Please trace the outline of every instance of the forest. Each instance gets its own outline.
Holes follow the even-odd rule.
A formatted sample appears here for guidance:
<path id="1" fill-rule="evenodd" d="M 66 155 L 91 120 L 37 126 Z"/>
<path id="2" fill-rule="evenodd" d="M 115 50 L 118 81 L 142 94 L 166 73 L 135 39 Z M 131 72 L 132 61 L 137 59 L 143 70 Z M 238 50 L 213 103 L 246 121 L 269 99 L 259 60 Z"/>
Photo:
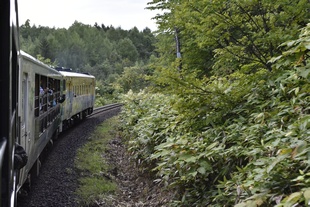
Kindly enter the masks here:
<path id="1" fill-rule="evenodd" d="M 119 88 L 118 92 L 127 92 L 130 84 L 137 90 L 144 87 L 146 83 L 143 79 L 136 79 L 133 85 L 125 80 L 121 80 L 120 76 L 125 75 L 134 71 L 138 71 L 144 74 L 149 73 L 147 65 L 150 58 L 156 55 L 154 44 L 156 40 L 154 35 L 150 29 L 146 27 L 142 32 L 135 27 L 128 31 L 124 30 L 120 27 L 106 26 L 102 24 L 87 25 L 76 21 L 67 29 L 63 28 L 52 28 L 41 26 L 31 25 L 31 20 L 28 20 L 20 26 L 20 39 L 21 49 L 43 62 L 54 67 L 62 67 L 72 69 L 72 71 L 89 73 L 95 76 L 97 81 L 97 90 L 98 94 L 97 105 L 103 105 L 113 100 L 113 93 L 115 88 Z M 118 79 L 120 86 L 112 86 L 117 84 Z"/>
<path id="2" fill-rule="evenodd" d="M 158 27 L 157 32 L 146 29 L 139 31 L 135 28 L 126 32 L 120 28 L 95 24 L 91 26 L 76 22 L 68 29 L 59 29 L 31 26 L 29 21 L 20 27 L 22 49 L 34 56 L 52 65 L 59 65 L 94 74 L 98 80 L 98 101 L 103 105 L 109 100 L 125 103 L 120 116 L 122 135 L 126 140 L 130 152 L 142 170 L 154 173 L 154 182 L 176 192 L 170 206 L 233 206 L 237 207 L 260 206 L 308 206 L 310 202 L 310 75 L 310 1 L 272 0 L 149 0 L 148 9 L 162 11 L 155 17 Z"/>

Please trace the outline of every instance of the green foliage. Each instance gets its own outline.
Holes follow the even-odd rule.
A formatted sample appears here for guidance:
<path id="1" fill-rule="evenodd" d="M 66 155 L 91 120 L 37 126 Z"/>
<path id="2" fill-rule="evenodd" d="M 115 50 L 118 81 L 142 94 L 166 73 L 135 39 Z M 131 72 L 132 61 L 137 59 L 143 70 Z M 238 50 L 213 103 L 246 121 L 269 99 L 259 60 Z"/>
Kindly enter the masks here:
<path id="1" fill-rule="evenodd" d="M 296 40 L 291 40 L 286 42 L 281 45 L 283 47 L 287 47 L 290 49 L 282 53 L 282 55 L 275 57 L 270 60 L 271 63 L 277 62 L 276 64 L 276 68 L 284 68 L 297 67 L 301 73 L 300 75 L 306 78 L 308 75 L 309 56 L 310 44 L 310 24 L 306 24 L 308 25 L 302 29 L 298 39 Z"/>
<path id="2" fill-rule="evenodd" d="M 139 31 L 136 27 L 129 31 L 119 28 L 109 27 L 94 25 L 96 26 L 86 25 L 76 21 L 67 29 L 62 28 L 56 29 L 54 28 L 30 26 L 30 20 L 27 20 L 20 28 L 21 49 L 27 52 L 34 56 L 40 55 L 45 59 L 49 59 L 53 62 L 57 62 L 60 66 L 69 68 L 81 72 L 91 72 L 99 79 L 104 80 L 112 74 L 121 74 L 125 67 L 131 67 L 135 65 L 136 61 L 142 62 L 146 64 L 149 58 L 153 53 L 154 49 L 155 37 L 147 27 L 143 31 Z"/>
<path id="3" fill-rule="evenodd" d="M 101 137 L 104 132 L 105 129 L 103 127 L 102 129 L 98 128 L 92 136 L 89 143 L 88 141 L 83 147 L 79 149 L 77 153 L 77 157 L 75 161 L 75 164 L 78 169 L 85 171 L 91 174 L 95 174 L 100 172 L 101 171 L 106 171 L 108 168 L 102 160 L 102 155 L 101 157 L 102 152 L 106 149 L 106 146 L 108 142 L 108 136 L 104 139 Z"/>
<path id="4" fill-rule="evenodd" d="M 136 48 L 133 44 L 131 40 L 128 38 L 124 38 L 126 39 L 123 39 L 118 43 L 117 48 L 118 53 L 121 57 L 123 59 L 128 59 L 132 62 L 134 62 L 136 61 L 138 56 L 138 52 Z"/>
<path id="5" fill-rule="evenodd" d="M 75 160 L 75 167 L 79 170 L 80 176 L 79 180 L 79 185 L 75 193 L 79 196 L 79 201 L 82 206 L 91 206 L 95 204 L 98 200 L 103 200 L 105 196 L 109 194 L 113 194 L 117 189 L 117 185 L 108 179 L 106 179 L 104 175 L 108 174 L 109 167 L 106 162 L 103 158 L 103 154 L 107 149 L 108 143 L 115 134 L 111 133 L 111 129 L 116 126 L 117 122 L 117 118 L 112 118 L 107 120 L 99 127 L 96 130 L 91 136 L 88 142 L 82 147 L 78 151 Z"/>
<path id="6" fill-rule="evenodd" d="M 149 156 L 150 154 L 154 153 L 154 147 L 166 141 L 166 137 L 163 130 L 168 130 L 169 123 L 176 122 L 175 117 L 175 113 L 172 109 L 170 105 L 169 100 L 173 100 L 174 97 L 172 96 L 167 99 L 164 95 L 160 94 L 149 94 L 142 91 L 138 94 L 134 94 L 131 90 L 129 93 L 123 97 L 124 108 L 121 113 L 122 113 L 122 122 L 125 127 L 124 130 L 124 136 L 128 137 L 128 142 L 129 150 L 133 152 L 135 158 L 140 160 L 147 164 L 151 164 Z"/>
<path id="7" fill-rule="evenodd" d="M 271 64 L 267 61 L 271 58 L 282 54 L 283 49 L 278 46 L 284 42 L 297 38 L 300 29 L 308 23 L 310 16 L 309 10 L 310 5 L 308 0 L 297 1 L 283 0 L 229 0 L 206 1 L 198 0 L 187 1 L 171 0 L 154 0 L 149 3 L 149 9 L 165 11 L 157 15 L 156 18 L 160 34 L 168 37 L 159 40 L 157 46 L 163 61 L 172 58 L 176 58 L 175 52 L 175 43 L 173 40 L 176 28 L 180 31 L 179 38 L 181 42 L 182 62 L 186 69 L 199 71 L 200 77 L 204 75 L 226 75 L 238 70 L 248 73 L 254 72 L 263 68 L 271 71 Z"/>
<path id="8" fill-rule="evenodd" d="M 189 73 L 185 70 L 180 72 L 175 66 L 157 68 L 154 74 L 157 93 L 149 94 L 142 92 L 136 94 L 129 92 L 124 98 L 124 105 L 122 115 L 123 130 L 128 137 L 128 143 L 133 155 L 143 163 L 152 168 L 157 174 L 157 182 L 162 182 L 178 191 L 176 198 L 171 204 L 177 206 L 279 206 L 305 206 L 309 204 L 310 180 L 309 172 L 310 133 L 310 97 L 309 38 L 309 25 L 300 31 L 299 39 L 287 42 L 281 46 L 288 46 L 281 56 L 270 60 L 275 65 L 272 71 L 264 69 L 255 70 L 250 73 L 238 70 L 225 74 L 197 79 L 197 73 Z"/>
<path id="9" fill-rule="evenodd" d="M 124 92 L 129 92 L 127 91 L 131 90 L 135 92 L 139 92 L 142 89 L 146 87 L 150 84 L 148 80 L 147 79 L 148 71 L 146 66 L 140 64 L 140 65 L 137 64 L 133 67 L 126 67 L 123 72 L 120 76 L 114 83 L 115 87 L 117 88 L 121 88 L 123 93 Z"/>
<path id="10" fill-rule="evenodd" d="M 38 60 L 48 65 L 53 66 L 57 66 L 57 63 L 55 62 L 52 63 L 50 59 L 46 58 L 48 59 L 43 59 L 45 58 L 40 55 L 38 55 L 37 58 Z"/>
<path id="11" fill-rule="evenodd" d="M 80 202 L 81 206 L 91 206 L 95 204 L 97 200 L 103 200 L 104 198 L 104 194 L 113 193 L 117 188 L 116 184 L 106 180 L 101 179 L 97 177 L 87 177 L 89 178 L 84 178 L 80 179 L 81 186 L 77 191 L 78 196 L 79 194 Z"/>

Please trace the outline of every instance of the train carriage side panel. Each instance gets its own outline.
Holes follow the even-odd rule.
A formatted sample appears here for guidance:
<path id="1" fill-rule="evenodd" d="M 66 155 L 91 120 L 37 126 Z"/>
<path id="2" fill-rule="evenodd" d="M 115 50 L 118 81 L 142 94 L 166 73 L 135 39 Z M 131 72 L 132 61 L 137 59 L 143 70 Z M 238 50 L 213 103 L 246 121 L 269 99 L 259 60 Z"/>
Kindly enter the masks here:
<path id="1" fill-rule="evenodd" d="M 21 68 L 20 72 L 19 105 L 20 123 L 21 139 L 21 143 L 28 155 L 28 163 L 21 171 L 20 176 L 19 189 L 26 180 L 29 173 L 44 148 L 48 143 L 55 133 L 57 133 L 58 127 L 61 121 L 60 108 L 60 102 L 53 106 L 51 104 L 52 98 L 60 98 L 60 84 L 62 77 L 60 73 L 37 60 L 24 52 L 21 52 L 20 63 Z M 42 94 L 40 97 L 40 87 L 44 87 L 47 91 L 47 87 L 52 87 L 56 89 L 53 92 L 53 97 L 48 93 Z"/>
<path id="2" fill-rule="evenodd" d="M 63 111 L 62 120 L 64 125 L 70 125 L 71 120 L 81 119 L 85 118 L 88 114 L 92 113 L 94 105 L 95 97 L 95 77 L 91 75 L 84 74 L 72 72 L 60 71 L 63 76 L 65 84 L 64 91 L 66 98 L 65 102 L 63 104 Z"/>

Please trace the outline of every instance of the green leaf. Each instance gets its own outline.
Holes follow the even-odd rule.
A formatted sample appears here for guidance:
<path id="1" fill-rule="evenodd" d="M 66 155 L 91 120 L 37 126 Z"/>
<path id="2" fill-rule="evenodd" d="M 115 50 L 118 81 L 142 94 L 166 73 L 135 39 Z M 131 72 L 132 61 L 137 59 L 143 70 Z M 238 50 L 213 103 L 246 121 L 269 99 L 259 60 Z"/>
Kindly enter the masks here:
<path id="1" fill-rule="evenodd" d="M 240 203 L 234 206 L 235 207 L 247 207 L 247 203 Z"/>
<path id="2" fill-rule="evenodd" d="M 305 205 L 308 206 L 310 205 L 310 189 L 309 188 L 305 190 L 303 194 L 305 199 Z"/>
<path id="3" fill-rule="evenodd" d="M 286 154 L 278 156 L 274 159 L 274 160 L 267 168 L 267 173 L 271 173 L 270 172 L 277 164 L 289 156 Z"/>
<path id="4" fill-rule="evenodd" d="M 259 206 L 256 201 L 248 200 L 250 201 L 248 201 L 241 203 L 238 204 L 233 207 L 255 207 Z"/>
<path id="5" fill-rule="evenodd" d="M 300 71 L 299 75 L 304 78 L 307 78 L 310 72 L 310 69 L 308 69 Z"/>
<path id="6" fill-rule="evenodd" d="M 256 166 L 261 166 L 266 164 L 264 159 L 259 159 L 254 162 L 252 163 Z"/>
<path id="7" fill-rule="evenodd" d="M 199 173 L 204 175 L 205 173 L 206 175 L 206 169 L 203 167 L 199 167 L 197 170 Z"/>
<path id="8" fill-rule="evenodd" d="M 288 202 L 292 204 L 298 203 L 299 199 L 301 198 L 302 194 L 301 192 L 296 192 L 294 193 L 293 193 L 287 197 L 286 202 Z"/>
<path id="9" fill-rule="evenodd" d="M 193 172 L 187 174 L 193 177 L 196 177 L 197 173 L 197 171 L 195 171 Z"/>
<path id="10" fill-rule="evenodd" d="M 212 167 L 209 162 L 208 162 L 204 160 L 200 162 L 199 161 L 200 166 L 204 168 L 204 169 L 209 171 L 212 170 Z"/>
<path id="11" fill-rule="evenodd" d="M 179 158 L 180 160 L 184 160 L 186 162 L 193 162 L 193 163 L 197 161 L 197 157 L 190 154 L 183 153 Z"/>

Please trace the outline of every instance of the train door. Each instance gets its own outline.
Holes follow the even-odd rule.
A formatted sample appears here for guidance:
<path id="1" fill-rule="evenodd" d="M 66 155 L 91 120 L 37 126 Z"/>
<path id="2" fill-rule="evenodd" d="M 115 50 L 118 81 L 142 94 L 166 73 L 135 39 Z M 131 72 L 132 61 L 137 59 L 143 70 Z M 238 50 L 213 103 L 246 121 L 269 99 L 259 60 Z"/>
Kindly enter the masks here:
<path id="1" fill-rule="evenodd" d="M 19 106 L 20 108 L 20 136 L 18 142 L 23 148 L 28 155 L 29 155 L 30 151 L 29 147 L 30 143 L 29 144 L 30 139 L 29 124 L 27 120 L 29 120 L 29 77 L 27 73 L 23 73 L 22 75 L 21 73 L 21 80 L 20 91 L 21 93 L 20 98 L 21 98 Z M 21 169 L 19 174 L 18 181 L 19 182 L 17 188 L 19 189 L 21 186 L 24 180 L 26 180 L 25 174 L 24 171 L 28 169 L 24 168 L 22 169 Z"/>
<path id="2" fill-rule="evenodd" d="M 30 140 L 29 123 L 26 121 L 29 120 L 29 88 L 28 75 L 27 73 L 23 73 L 22 82 L 22 88 L 21 93 L 22 91 L 21 99 L 22 97 L 21 106 L 21 130 L 21 138 L 20 143 L 24 148 L 26 152 L 29 152 L 29 142 Z"/>
<path id="3" fill-rule="evenodd" d="M 68 115 L 69 113 L 71 118 L 72 114 L 71 115 L 72 111 L 73 100 L 74 94 L 74 87 L 72 83 L 72 81 L 67 81 L 69 88 L 68 86 L 69 101 L 69 105 L 67 105 L 68 111 Z"/>

